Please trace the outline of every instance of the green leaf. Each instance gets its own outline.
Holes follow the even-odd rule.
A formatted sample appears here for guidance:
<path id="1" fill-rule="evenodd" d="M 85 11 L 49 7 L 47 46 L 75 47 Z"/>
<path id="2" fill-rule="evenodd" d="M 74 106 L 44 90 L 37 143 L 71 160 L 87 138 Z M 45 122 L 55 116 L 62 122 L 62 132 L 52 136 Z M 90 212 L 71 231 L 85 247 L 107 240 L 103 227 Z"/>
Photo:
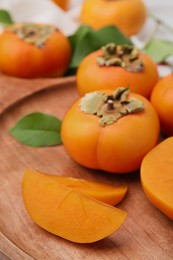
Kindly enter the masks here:
<path id="1" fill-rule="evenodd" d="M 62 143 L 60 134 L 61 122 L 59 119 L 51 115 L 36 112 L 27 115 L 23 117 L 17 122 L 15 126 L 10 129 L 10 134 L 18 141 L 22 144 L 23 144 L 36 147 L 49 146 L 57 145 Z"/>
<path id="2" fill-rule="evenodd" d="M 128 44 L 132 45 L 132 43 L 129 38 L 128 38 L 121 33 L 115 26 L 107 26 L 101 29 L 97 30 L 95 30 L 88 26 L 82 25 L 76 32 L 74 35 L 68 37 L 71 44 L 73 52 L 73 53 L 70 65 L 70 69 L 75 69 L 77 68 L 79 64 L 85 56 L 94 51 L 111 42 L 113 42 L 120 45 L 124 44 Z"/>
<path id="3" fill-rule="evenodd" d="M 13 24 L 13 21 L 10 15 L 6 10 L 0 9 L 0 23 L 5 24 Z"/>
<path id="4" fill-rule="evenodd" d="M 76 46 L 76 44 L 79 40 L 85 36 L 86 33 L 87 35 L 87 32 L 91 31 L 91 27 L 89 26 L 87 26 L 83 25 L 85 26 L 80 26 L 78 30 L 72 35 L 68 37 L 72 48 L 74 50 Z"/>
<path id="5" fill-rule="evenodd" d="M 143 51 L 153 58 L 156 63 L 160 63 L 165 61 L 169 56 L 173 55 L 173 42 L 164 40 L 152 39 L 145 47 L 143 50 Z"/>

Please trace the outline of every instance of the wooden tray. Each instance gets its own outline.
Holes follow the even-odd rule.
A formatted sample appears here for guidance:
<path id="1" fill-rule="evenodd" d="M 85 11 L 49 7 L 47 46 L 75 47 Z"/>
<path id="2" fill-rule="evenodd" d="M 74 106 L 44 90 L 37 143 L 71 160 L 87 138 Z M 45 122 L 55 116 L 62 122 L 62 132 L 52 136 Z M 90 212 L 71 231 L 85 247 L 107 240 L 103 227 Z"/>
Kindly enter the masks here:
<path id="1" fill-rule="evenodd" d="M 141 188 L 139 176 L 139 172 L 135 172 L 127 175 L 115 175 L 104 172 L 94 171 L 89 170 L 79 165 L 72 161 L 65 151 L 63 146 L 58 146 L 46 148 L 32 148 L 20 144 L 7 133 L 17 120 L 28 113 L 37 111 L 52 114 L 62 119 L 66 111 L 78 96 L 75 85 L 75 78 L 26 80 L 0 76 L 0 167 L 0 255 L 0 259 L 6 259 L 23 260 L 28 259 L 75 260 L 82 259 L 93 260 L 106 259 L 111 260 L 115 259 L 150 260 L 166 260 L 173 259 L 173 222 L 152 206 L 146 198 Z M 21 190 L 21 186 L 24 170 L 27 166 L 42 171 L 57 174 L 113 183 L 127 182 L 129 187 L 127 197 L 117 206 L 127 211 L 128 215 L 122 227 L 114 234 L 98 242 L 90 244 L 79 244 L 70 242 L 49 233 L 38 226 L 31 220 L 26 211 L 24 205 Z"/>

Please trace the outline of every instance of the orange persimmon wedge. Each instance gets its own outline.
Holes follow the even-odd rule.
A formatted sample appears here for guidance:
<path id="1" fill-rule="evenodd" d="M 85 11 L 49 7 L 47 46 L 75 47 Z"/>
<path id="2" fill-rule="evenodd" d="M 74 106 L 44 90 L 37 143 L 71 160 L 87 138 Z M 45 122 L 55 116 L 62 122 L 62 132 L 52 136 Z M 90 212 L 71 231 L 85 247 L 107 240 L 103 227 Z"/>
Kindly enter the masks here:
<path id="1" fill-rule="evenodd" d="M 160 143 L 151 150 L 144 158 L 141 165 L 141 181 L 143 189 L 147 197 L 152 204 L 166 215 L 173 220 L 173 154 L 172 156 L 173 150 L 173 137 L 169 137 Z"/>
<path id="2" fill-rule="evenodd" d="M 24 176 L 22 189 L 25 206 L 32 220 L 41 227 L 50 232 L 61 237 L 73 242 L 84 243 L 91 243 L 103 239 L 114 232 L 121 226 L 125 219 L 127 214 L 126 212 L 91 198 L 78 191 L 76 191 L 63 185 L 58 183 L 54 178 L 47 178 L 47 174 L 43 174 L 35 171 L 26 170 Z"/>
<path id="3" fill-rule="evenodd" d="M 63 185 L 76 191 L 82 192 L 83 194 L 87 196 L 98 200 L 113 206 L 117 205 L 118 203 L 122 201 L 125 196 L 127 192 L 128 188 L 126 184 L 116 185 L 118 186 L 112 185 L 111 185 L 99 182 L 90 181 L 82 179 L 70 177 L 60 176 L 43 173 L 40 174 L 43 174 L 45 178 L 52 180 L 54 180 L 59 184 Z M 32 169 L 28 169 L 25 171 L 31 171 L 33 174 L 39 172 Z"/>
<path id="4" fill-rule="evenodd" d="M 69 177 L 58 177 L 58 182 L 66 186 L 67 187 L 74 189 L 75 191 L 79 191 L 86 195 L 87 196 L 98 200 L 113 206 L 117 205 L 118 203 L 122 201 L 122 200 L 126 194 L 128 189 L 126 184 L 115 186 L 97 182 L 91 181 L 86 181 L 86 180 Z"/>

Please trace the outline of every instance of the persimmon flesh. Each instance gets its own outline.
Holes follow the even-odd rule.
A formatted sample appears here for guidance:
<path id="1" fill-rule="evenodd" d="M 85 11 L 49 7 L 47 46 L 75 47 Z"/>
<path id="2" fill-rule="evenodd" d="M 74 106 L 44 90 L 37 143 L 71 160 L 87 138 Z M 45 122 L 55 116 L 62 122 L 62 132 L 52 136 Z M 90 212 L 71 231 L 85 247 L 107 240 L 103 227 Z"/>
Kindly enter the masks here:
<path id="1" fill-rule="evenodd" d="M 104 88 L 113 89 L 117 88 L 120 86 L 127 86 L 134 92 L 149 98 L 153 88 L 158 81 L 159 77 L 157 67 L 155 63 L 148 55 L 138 51 L 135 47 L 123 45 L 124 46 L 117 46 L 111 42 L 99 50 L 93 52 L 86 56 L 79 65 L 76 76 L 77 83 L 77 87 L 78 91 L 81 96 L 87 93 L 92 91 L 106 89 Z"/>
<path id="2" fill-rule="evenodd" d="M 81 13 L 80 17 L 82 23 L 89 25 L 96 29 L 101 28 L 108 25 L 114 25 L 118 27 L 125 35 L 130 36 L 135 34 L 139 32 L 143 26 L 145 22 L 147 15 L 147 11 L 143 1 L 139 0 L 85 0 L 82 5 Z"/>
<path id="3" fill-rule="evenodd" d="M 87 196 L 113 206 L 117 205 L 118 203 L 122 201 L 126 194 L 128 189 L 126 184 L 116 185 L 112 185 L 99 182 L 84 180 L 84 179 L 69 177 L 63 176 L 59 176 L 51 174 L 42 173 L 35 170 L 30 169 L 26 169 L 26 172 L 28 172 L 32 174 L 36 174 L 39 173 L 43 175 L 49 181 L 53 180 L 57 182 L 58 185 L 62 185 L 75 191 L 81 192 L 82 193 Z"/>
<path id="4" fill-rule="evenodd" d="M 126 212 L 99 201 L 90 198 L 84 195 L 80 192 L 75 191 L 62 185 L 58 184 L 58 182 L 52 178 L 49 178 L 44 174 L 27 170 L 24 176 L 22 189 L 25 206 L 32 220 L 41 227 L 54 234 L 73 242 L 82 243 L 89 243 L 97 241 L 106 237 L 113 233 L 121 226 L 125 219 L 127 214 Z"/>
<path id="5" fill-rule="evenodd" d="M 89 168 L 102 170 L 114 173 L 125 173 L 133 171 L 139 168 L 142 160 L 146 153 L 157 144 L 160 129 L 158 117 L 150 102 L 144 97 L 134 93 L 129 93 L 127 99 L 128 100 L 120 101 L 125 105 L 121 105 L 118 101 L 113 104 L 111 104 L 114 93 L 112 90 L 107 90 L 103 91 L 93 92 L 87 94 L 83 97 L 76 101 L 68 111 L 63 119 L 61 130 L 61 135 L 64 146 L 69 154 L 75 161 L 84 166 Z M 126 105 L 133 106 L 135 111 L 135 105 L 138 112 L 127 112 Z M 114 105 L 113 111 L 107 111 L 109 104 L 110 106 Z M 86 106 L 87 111 L 84 111 L 80 106 Z M 141 104 L 144 109 L 140 112 Z M 119 89 L 114 92 L 118 93 Z M 134 101 L 136 103 L 130 103 Z"/>
<path id="6" fill-rule="evenodd" d="M 59 184 L 62 184 L 76 191 L 82 192 L 83 194 L 87 196 L 98 200 L 113 206 L 117 205 L 118 203 L 122 201 L 125 196 L 127 192 L 127 186 L 126 184 L 122 185 L 113 185 L 97 182 L 89 181 L 81 179 L 78 179 L 70 177 L 66 177 L 60 176 L 57 180 Z"/>
<path id="7" fill-rule="evenodd" d="M 144 158 L 141 165 L 141 181 L 143 189 L 147 197 L 152 204 L 161 211 L 168 217 L 173 220 L 173 158 L 172 154 L 173 148 L 173 137 L 169 137 L 160 143 L 149 152 Z"/>
<path id="8" fill-rule="evenodd" d="M 155 86 L 152 92 L 151 97 L 151 102 L 155 109 L 158 115 L 160 120 L 161 128 L 162 132 L 169 136 L 173 136 L 173 74 L 170 74 L 160 79 L 158 83 Z"/>
<path id="9" fill-rule="evenodd" d="M 69 62 L 71 54 L 71 48 L 68 40 L 65 35 L 52 25 L 38 24 L 33 24 L 24 23 L 20 24 L 14 24 L 6 27 L 0 36 L 0 70 L 5 74 L 12 76 L 24 78 L 48 77 L 55 76 L 62 76 L 67 69 Z"/>

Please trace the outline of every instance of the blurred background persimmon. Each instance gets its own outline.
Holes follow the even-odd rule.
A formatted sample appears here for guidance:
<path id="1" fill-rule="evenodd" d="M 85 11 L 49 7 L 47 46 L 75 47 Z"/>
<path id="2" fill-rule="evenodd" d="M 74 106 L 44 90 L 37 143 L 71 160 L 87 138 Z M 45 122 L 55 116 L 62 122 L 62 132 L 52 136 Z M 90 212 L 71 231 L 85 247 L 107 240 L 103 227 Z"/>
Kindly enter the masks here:
<path id="1" fill-rule="evenodd" d="M 85 0 L 82 5 L 81 13 L 80 17 L 81 23 L 89 25 L 96 29 L 109 25 L 114 25 L 118 27 L 125 35 L 130 36 L 135 34 L 139 32 L 143 25 L 146 20 L 147 15 L 147 11 L 144 2 L 141 0 L 93 0 Z"/>
<path id="2" fill-rule="evenodd" d="M 59 77 L 64 75 L 68 67 L 71 55 L 71 47 L 69 42 L 66 36 L 56 27 L 52 25 L 32 23 L 13 23 L 12 25 L 6 26 L 5 30 L 1 33 L 0 38 L 0 69 L 2 73 L 12 76 L 22 78 L 52 77 Z"/>
<path id="3" fill-rule="evenodd" d="M 169 136 L 173 136 L 173 73 L 172 73 L 160 79 L 158 83 L 155 86 L 151 94 L 151 102 L 155 109 L 159 117 L 161 125 L 161 128 L 162 132 Z"/>
<path id="4" fill-rule="evenodd" d="M 69 5 L 69 0 L 52 0 L 53 2 L 61 8 L 66 11 L 68 9 Z"/>

